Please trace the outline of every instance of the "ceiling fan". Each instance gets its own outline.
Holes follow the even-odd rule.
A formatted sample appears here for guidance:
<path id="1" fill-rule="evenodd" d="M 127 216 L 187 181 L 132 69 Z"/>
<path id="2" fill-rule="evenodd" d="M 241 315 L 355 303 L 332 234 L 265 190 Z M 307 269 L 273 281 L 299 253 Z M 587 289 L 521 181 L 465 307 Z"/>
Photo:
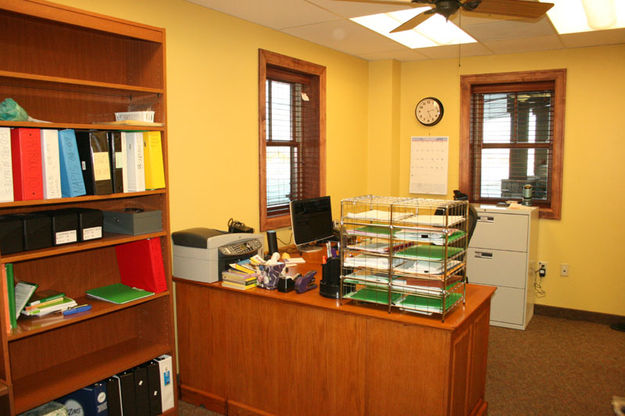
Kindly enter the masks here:
<path id="1" fill-rule="evenodd" d="M 412 7 L 431 7 L 431 9 L 421 13 L 410 19 L 391 31 L 393 33 L 412 29 L 434 15 L 439 14 L 448 19 L 461 9 L 475 15 L 493 15 L 508 18 L 537 19 L 545 14 L 553 5 L 552 3 L 541 3 L 533 1 L 523 0 L 412 0 L 409 2 L 398 0 L 339 0 L 344 1 L 397 5 L 406 5 Z"/>

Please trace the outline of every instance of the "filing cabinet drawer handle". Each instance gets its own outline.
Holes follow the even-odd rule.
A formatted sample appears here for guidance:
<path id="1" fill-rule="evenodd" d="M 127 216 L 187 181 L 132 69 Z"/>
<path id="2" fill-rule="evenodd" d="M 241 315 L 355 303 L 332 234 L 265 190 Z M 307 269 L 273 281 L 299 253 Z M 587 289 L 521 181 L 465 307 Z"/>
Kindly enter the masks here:
<path id="1" fill-rule="evenodd" d="M 475 257 L 477 258 L 488 259 L 492 259 L 493 257 L 493 253 L 491 252 L 475 252 Z"/>
<path id="2" fill-rule="evenodd" d="M 493 223 L 494 223 L 495 218 L 492 216 L 478 216 L 478 222 Z"/>

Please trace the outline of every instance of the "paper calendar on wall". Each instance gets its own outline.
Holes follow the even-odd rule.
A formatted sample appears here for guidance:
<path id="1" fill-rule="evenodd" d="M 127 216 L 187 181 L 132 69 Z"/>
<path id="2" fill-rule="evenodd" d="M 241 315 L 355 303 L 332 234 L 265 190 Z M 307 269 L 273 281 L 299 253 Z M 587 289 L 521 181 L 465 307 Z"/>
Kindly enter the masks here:
<path id="1" fill-rule="evenodd" d="M 448 166 L 448 137 L 411 137 L 411 144 L 410 175 L 409 193 L 437 194 L 447 194 Z"/>

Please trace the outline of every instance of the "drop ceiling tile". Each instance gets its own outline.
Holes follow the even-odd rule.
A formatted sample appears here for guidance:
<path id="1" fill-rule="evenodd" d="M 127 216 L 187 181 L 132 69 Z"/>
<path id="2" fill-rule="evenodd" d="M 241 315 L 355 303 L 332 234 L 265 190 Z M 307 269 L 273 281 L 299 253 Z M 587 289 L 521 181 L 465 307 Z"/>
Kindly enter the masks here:
<path id="1" fill-rule="evenodd" d="M 305 0 L 333 13 L 341 17 L 349 18 L 369 15 L 411 8 L 409 0 L 407 0 L 405 6 L 401 5 L 397 6 L 386 4 L 377 4 L 351 1 L 331 0 Z"/>
<path id="2" fill-rule="evenodd" d="M 282 31 L 294 36 L 350 54 L 354 55 L 398 49 L 401 45 L 385 37 L 348 20 L 335 20 L 333 21 L 285 29 Z"/>
<path id="3" fill-rule="evenodd" d="M 615 44 L 625 43 L 625 29 L 615 29 L 613 30 L 608 30 L 560 35 L 561 40 L 566 48 L 585 47 Z"/>
<path id="4" fill-rule="evenodd" d="M 336 15 L 315 5 L 304 0 L 188 0 L 192 2 L 217 11 L 268 27 L 275 29 L 280 29 L 288 27 L 304 25 L 336 19 Z"/>
<path id="5" fill-rule="evenodd" d="M 417 49 L 417 51 L 430 59 L 445 59 L 461 57 L 491 55 L 492 53 L 488 48 L 478 43 L 462 44 L 460 48 L 456 45 L 448 45 L 437 47 L 425 48 Z"/>
<path id="6" fill-rule="evenodd" d="M 412 61 L 420 61 L 430 59 L 415 50 L 408 48 L 404 48 L 402 49 L 398 49 L 375 52 L 367 53 L 362 53 L 358 56 L 370 61 L 385 60 L 395 59 L 394 60 L 405 62 Z"/>
<path id="7" fill-rule="evenodd" d="M 494 52 L 496 54 L 504 54 L 530 52 L 558 49 L 562 49 L 563 45 L 560 40 L 559 36 L 555 35 L 549 35 L 551 36 L 532 37 L 505 39 L 489 41 L 484 42 L 484 45 Z"/>

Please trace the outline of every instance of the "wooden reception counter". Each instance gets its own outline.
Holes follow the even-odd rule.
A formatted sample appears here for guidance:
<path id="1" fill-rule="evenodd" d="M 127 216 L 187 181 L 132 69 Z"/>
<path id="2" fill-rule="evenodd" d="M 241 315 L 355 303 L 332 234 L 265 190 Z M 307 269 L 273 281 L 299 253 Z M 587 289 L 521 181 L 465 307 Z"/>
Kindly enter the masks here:
<path id="1" fill-rule="evenodd" d="M 438 319 L 356 304 L 339 305 L 338 300 L 321 297 L 316 289 L 303 294 L 283 293 L 256 288 L 244 292 L 222 287 L 220 283 L 206 284 L 175 278 L 176 286 L 179 374 L 182 400 L 228 415 L 282 415 L 286 416 L 353 415 L 486 415 L 487 405 L 484 399 L 489 326 L 490 300 L 495 288 L 467 284 L 466 304 L 460 306 L 442 322 Z"/>

